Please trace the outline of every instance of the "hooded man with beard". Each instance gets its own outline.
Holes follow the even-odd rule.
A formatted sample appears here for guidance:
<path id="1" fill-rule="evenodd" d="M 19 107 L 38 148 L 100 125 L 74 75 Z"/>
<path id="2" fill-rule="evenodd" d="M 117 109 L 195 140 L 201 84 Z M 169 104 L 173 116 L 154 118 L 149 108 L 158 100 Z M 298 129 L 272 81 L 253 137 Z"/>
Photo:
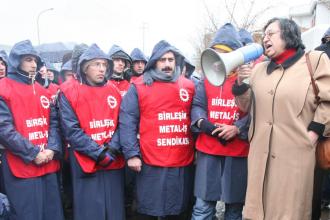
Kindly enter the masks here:
<path id="1" fill-rule="evenodd" d="M 113 68 L 109 74 L 110 76 L 110 81 L 114 83 L 116 85 L 120 92 L 122 96 L 124 96 L 128 90 L 130 83 L 131 72 L 130 71 L 131 59 L 129 55 L 120 47 L 117 45 L 113 45 L 110 50 L 109 53 L 110 58 L 113 60 Z"/>
<path id="2" fill-rule="evenodd" d="M 129 168 L 137 172 L 137 210 L 140 214 L 139 218 L 144 220 L 161 218 L 162 219 L 183 219 L 182 214 L 187 208 L 188 202 L 191 197 L 193 172 L 192 165 L 194 157 L 193 140 L 190 130 L 190 112 L 194 90 L 194 83 L 182 76 L 180 67 L 184 57 L 171 45 L 165 41 L 161 41 L 155 45 L 150 59 L 145 69 L 143 76 L 134 81 L 122 102 L 120 116 L 120 138 L 123 152 Z M 136 138 L 139 132 L 140 139 Z"/>
<path id="3" fill-rule="evenodd" d="M 48 92 L 40 84 L 35 82 L 35 76 L 37 71 L 41 64 L 41 59 L 29 40 L 25 40 L 14 45 L 9 56 L 9 63 L 8 76 L 0 81 L 0 143 L 4 146 L 6 150 L 2 159 L 2 168 L 5 190 L 12 208 L 10 219 L 31 220 L 31 219 L 40 220 L 63 219 L 63 214 L 58 183 L 57 174 L 60 168 L 60 164 L 58 159 L 61 153 L 61 139 L 59 133 L 59 129 L 57 113 L 55 108 L 50 100 L 51 98 Z"/>

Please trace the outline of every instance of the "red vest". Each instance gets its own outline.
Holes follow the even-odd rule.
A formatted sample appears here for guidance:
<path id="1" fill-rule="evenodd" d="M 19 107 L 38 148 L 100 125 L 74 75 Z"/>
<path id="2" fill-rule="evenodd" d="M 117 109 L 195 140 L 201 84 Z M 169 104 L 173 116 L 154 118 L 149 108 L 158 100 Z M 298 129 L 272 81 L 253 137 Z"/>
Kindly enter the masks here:
<path id="1" fill-rule="evenodd" d="M 132 77 L 131 75 L 130 82 L 130 83 L 134 83 L 134 81 L 138 79 L 140 76 L 137 76 L 133 75 Z"/>
<path id="2" fill-rule="evenodd" d="M 194 91 L 194 84 L 190 81 L 181 76 L 175 83 L 154 82 L 151 86 L 143 85 L 143 77 L 139 77 L 134 83 L 137 89 L 140 109 L 140 148 L 144 162 L 149 165 L 164 167 L 181 167 L 186 166 L 192 163 L 194 155 L 193 142 L 192 136 L 190 130 L 190 113 Z"/>
<path id="3" fill-rule="evenodd" d="M 0 81 L 0 95 L 6 103 L 12 114 L 14 124 L 15 128 L 22 136 L 30 141 L 34 145 L 44 149 L 47 148 L 49 127 L 50 105 L 51 99 L 48 92 L 42 86 L 37 83 L 33 85 L 29 85 L 22 83 L 20 83 L 8 78 L 5 78 Z M 20 157 L 15 155 L 9 150 L 7 150 L 7 158 L 10 169 L 14 176 L 21 178 L 29 178 L 41 176 L 58 171 L 60 167 L 59 161 L 53 160 L 46 164 L 37 166 L 33 162 L 26 164 Z"/>
<path id="4" fill-rule="evenodd" d="M 243 113 L 240 111 L 235 103 L 235 99 L 231 91 L 233 85 L 236 79 L 236 76 L 232 76 L 227 78 L 223 85 L 219 87 L 211 85 L 205 78 L 204 82 L 207 100 L 208 120 L 213 123 L 217 123 L 231 125 L 241 117 Z M 208 135 L 204 133 L 200 133 L 197 140 L 196 144 L 196 148 L 200 151 L 209 154 L 214 155 L 218 155 L 240 157 L 245 157 L 248 155 L 249 145 L 247 141 L 244 141 L 236 137 L 229 141 L 225 146 L 220 143 L 217 138 Z"/>
<path id="5" fill-rule="evenodd" d="M 118 89 L 122 97 L 126 94 L 129 88 L 130 84 L 127 80 L 118 80 L 120 81 L 115 80 L 111 79 L 113 80 L 110 80 Z"/>
<path id="6" fill-rule="evenodd" d="M 61 91 L 66 90 L 69 86 L 70 88 L 73 83 L 77 83 L 78 81 L 78 80 L 74 78 L 69 78 L 71 79 L 67 80 L 60 84 L 59 88 Z"/>
<path id="7" fill-rule="evenodd" d="M 51 97 L 53 102 L 55 102 L 55 98 L 60 87 L 59 86 L 59 85 L 52 83 L 51 82 L 47 90 L 49 93 Z"/>
<path id="8" fill-rule="evenodd" d="M 85 134 L 89 136 L 99 145 L 110 142 L 113 134 L 117 127 L 121 100 L 121 96 L 113 84 L 109 82 L 104 86 L 100 87 L 93 87 L 80 83 L 76 81 L 72 81 L 71 87 L 65 87 L 63 91 L 71 106 L 77 116 L 80 125 Z M 102 169 L 110 170 L 111 169 L 119 169 L 124 167 L 124 158 L 118 155 L 117 159 L 105 168 L 96 164 L 94 160 L 88 156 L 77 151 L 73 152 L 84 172 L 88 173 L 92 173 Z"/>

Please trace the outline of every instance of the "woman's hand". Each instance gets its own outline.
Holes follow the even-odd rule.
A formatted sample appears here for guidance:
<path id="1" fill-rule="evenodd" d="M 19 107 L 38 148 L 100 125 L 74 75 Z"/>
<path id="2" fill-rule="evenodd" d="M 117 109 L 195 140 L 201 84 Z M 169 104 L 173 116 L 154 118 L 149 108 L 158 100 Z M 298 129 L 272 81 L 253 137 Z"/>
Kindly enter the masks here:
<path id="1" fill-rule="evenodd" d="M 318 134 L 313 131 L 309 130 L 311 131 L 308 131 L 308 135 L 310 140 L 313 145 L 314 146 L 315 146 L 318 140 L 319 136 Z"/>
<path id="2" fill-rule="evenodd" d="M 252 72 L 252 68 L 250 64 L 243 64 L 245 65 L 241 65 L 238 69 L 237 81 L 238 85 L 242 85 L 243 83 L 247 83 L 248 85 L 247 81 L 248 81 L 250 76 Z"/>

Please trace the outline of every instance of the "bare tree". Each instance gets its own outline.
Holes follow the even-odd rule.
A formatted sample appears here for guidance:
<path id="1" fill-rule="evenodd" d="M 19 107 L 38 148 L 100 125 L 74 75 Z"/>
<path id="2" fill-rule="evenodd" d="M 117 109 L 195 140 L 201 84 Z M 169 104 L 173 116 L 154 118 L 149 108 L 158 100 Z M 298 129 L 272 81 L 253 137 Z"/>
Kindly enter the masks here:
<path id="1" fill-rule="evenodd" d="M 211 11 L 209 6 L 207 5 L 206 0 L 202 0 L 206 14 L 206 20 L 204 25 L 198 32 L 198 36 L 192 42 L 195 49 L 195 53 L 197 58 L 199 58 L 203 50 L 208 47 L 214 35 L 220 26 L 226 22 L 230 22 L 239 29 L 243 28 L 251 32 L 257 31 L 256 28 L 256 24 L 259 18 L 260 18 L 271 9 L 274 7 L 273 2 L 271 5 L 271 0 L 219 0 L 219 9 Z M 200 66 L 199 63 L 200 61 L 196 58 L 196 66 L 198 70 Z"/>

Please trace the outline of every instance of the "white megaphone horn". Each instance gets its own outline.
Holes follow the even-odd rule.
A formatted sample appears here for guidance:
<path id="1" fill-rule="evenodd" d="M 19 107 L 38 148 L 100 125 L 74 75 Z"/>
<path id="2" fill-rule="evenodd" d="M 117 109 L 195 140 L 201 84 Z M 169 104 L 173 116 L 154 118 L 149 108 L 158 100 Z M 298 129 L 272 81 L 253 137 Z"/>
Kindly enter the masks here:
<path id="1" fill-rule="evenodd" d="M 247 45 L 229 53 L 220 53 L 214 50 L 209 48 L 203 51 L 201 57 L 201 66 L 204 74 L 209 82 L 215 86 L 219 86 L 223 84 L 226 79 L 226 75 L 230 73 L 234 69 L 241 65 L 257 59 L 263 54 L 263 49 L 261 45 L 256 43 L 251 44 Z"/>

